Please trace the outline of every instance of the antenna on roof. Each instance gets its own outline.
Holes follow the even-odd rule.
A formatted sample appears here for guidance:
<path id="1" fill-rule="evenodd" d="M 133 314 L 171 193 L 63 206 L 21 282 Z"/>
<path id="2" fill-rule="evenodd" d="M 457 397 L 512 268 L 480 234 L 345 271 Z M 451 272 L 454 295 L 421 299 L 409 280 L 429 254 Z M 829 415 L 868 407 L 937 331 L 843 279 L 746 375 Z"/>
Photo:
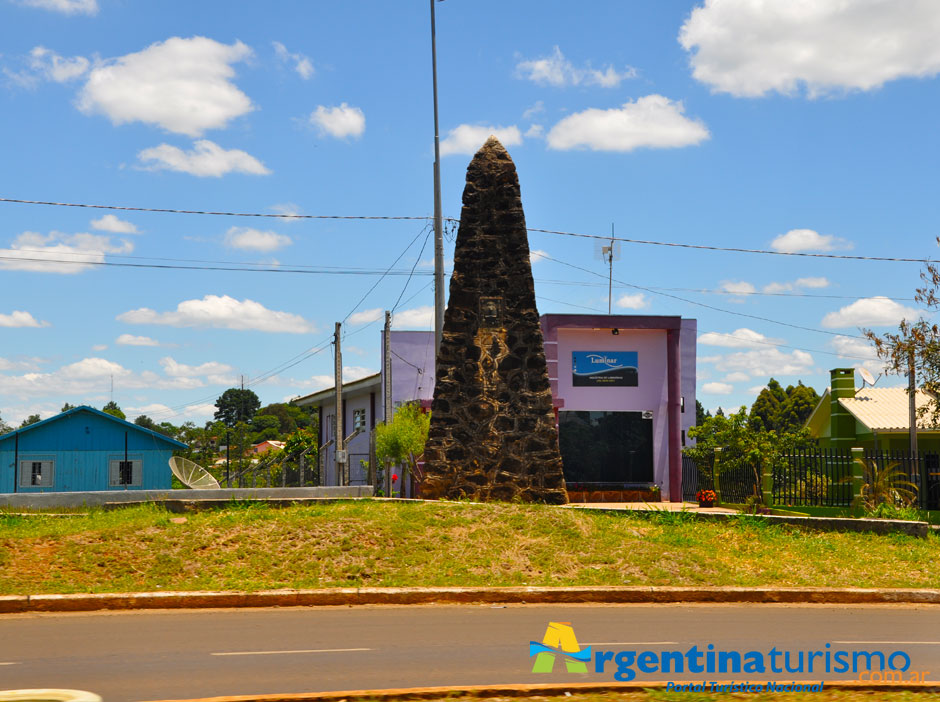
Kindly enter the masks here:
<path id="1" fill-rule="evenodd" d="M 874 386 L 877 381 L 867 369 L 863 367 L 859 367 L 857 370 L 863 381 L 863 389 L 867 383 L 867 385 Z M 880 379 L 881 375 L 879 374 L 878 378 Z"/>
<path id="2" fill-rule="evenodd" d="M 612 304 L 612 280 L 613 264 L 614 260 L 619 260 L 620 256 L 620 242 L 614 238 L 614 223 L 611 223 L 611 238 L 609 244 L 605 244 L 602 240 L 597 240 L 595 246 L 595 255 L 609 265 L 609 284 L 608 307 L 608 314 L 611 314 Z"/>

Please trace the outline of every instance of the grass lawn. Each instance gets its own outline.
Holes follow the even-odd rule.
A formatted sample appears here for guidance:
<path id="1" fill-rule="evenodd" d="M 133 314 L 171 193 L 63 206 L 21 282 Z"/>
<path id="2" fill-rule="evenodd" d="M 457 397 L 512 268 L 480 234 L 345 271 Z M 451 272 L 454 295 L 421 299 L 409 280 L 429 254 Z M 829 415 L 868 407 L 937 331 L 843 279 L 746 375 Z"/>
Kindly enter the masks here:
<path id="1" fill-rule="evenodd" d="M 807 532 L 745 519 L 732 523 L 699 521 L 682 514 L 657 513 L 649 516 L 600 513 L 544 506 L 363 501 L 276 509 L 254 504 L 188 514 L 184 523 L 174 523 L 176 516 L 154 505 L 90 513 L 76 517 L 11 516 L 0 513 L 0 594 L 185 590 L 244 590 L 349 586 L 558 585 L 664 585 L 940 587 L 940 539 L 889 535 Z"/>

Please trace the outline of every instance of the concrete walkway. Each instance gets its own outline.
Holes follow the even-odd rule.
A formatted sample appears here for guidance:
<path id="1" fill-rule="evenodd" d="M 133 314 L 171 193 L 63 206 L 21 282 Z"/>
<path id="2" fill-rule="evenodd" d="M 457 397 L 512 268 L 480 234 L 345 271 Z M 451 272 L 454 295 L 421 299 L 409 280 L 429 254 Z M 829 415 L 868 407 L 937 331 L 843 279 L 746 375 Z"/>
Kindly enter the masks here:
<path id="1" fill-rule="evenodd" d="M 609 509 L 620 510 L 653 511 L 665 511 L 674 512 L 683 511 L 709 513 L 735 514 L 736 510 L 722 507 L 700 508 L 697 502 L 684 502 L 680 503 L 666 502 L 591 502 L 589 503 L 570 503 L 565 507 L 574 508 Z"/>

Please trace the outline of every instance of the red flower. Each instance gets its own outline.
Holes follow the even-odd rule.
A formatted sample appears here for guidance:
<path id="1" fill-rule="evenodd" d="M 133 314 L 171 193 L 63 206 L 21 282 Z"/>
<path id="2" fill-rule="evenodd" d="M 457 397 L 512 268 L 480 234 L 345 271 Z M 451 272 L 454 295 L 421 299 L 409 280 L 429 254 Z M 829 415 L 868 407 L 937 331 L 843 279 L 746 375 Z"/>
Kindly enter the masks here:
<path id="1" fill-rule="evenodd" d="M 398 480 L 398 476 L 397 474 L 393 474 L 392 476 L 392 480 L 393 482 Z"/>

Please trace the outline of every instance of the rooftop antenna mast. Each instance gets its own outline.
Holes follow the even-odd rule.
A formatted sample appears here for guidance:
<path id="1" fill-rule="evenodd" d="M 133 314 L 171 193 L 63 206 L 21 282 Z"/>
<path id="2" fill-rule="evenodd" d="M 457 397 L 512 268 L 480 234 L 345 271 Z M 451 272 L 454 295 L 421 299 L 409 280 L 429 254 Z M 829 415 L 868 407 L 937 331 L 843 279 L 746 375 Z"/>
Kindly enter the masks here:
<path id="1" fill-rule="evenodd" d="M 612 282 L 613 264 L 614 260 L 619 260 L 620 256 L 620 242 L 614 239 L 614 223 L 611 223 L 611 236 L 609 244 L 603 244 L 599 239 L 596 244 L 596 253 L 597 257 L 602 259 L 609 267 L 608 315 L 612 313 Z"/>

